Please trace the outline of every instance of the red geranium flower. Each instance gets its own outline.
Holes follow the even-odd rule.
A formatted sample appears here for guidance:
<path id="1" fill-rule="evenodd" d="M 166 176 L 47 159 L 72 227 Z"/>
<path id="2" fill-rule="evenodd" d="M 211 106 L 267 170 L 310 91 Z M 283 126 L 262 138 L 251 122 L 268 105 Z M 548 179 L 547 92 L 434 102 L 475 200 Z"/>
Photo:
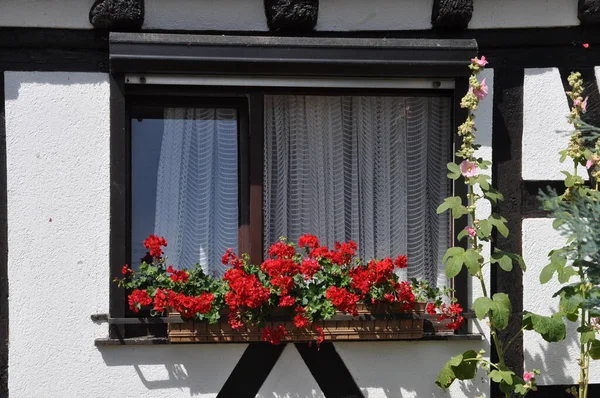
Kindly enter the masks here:
<path id="1" fill-rule="evenodd" d="M 170 278 L 173 282 L 179 282 L 186 283 L 189 277 L 189 273 L 185 270 L 175 270 L 172 264 L 167 269 L 167 273 L 171 273 Z"/>
<path id="2" fill-rule="evenodd" d="M 302 313 L 298 313 L 294 318 L 294 323 L 297 328 L 306 328 L 310 327 L 310 323 L 309 319 L 305 317 Z"/>
<path id="3" fill-rule="evenodd" d="M 122 267 L 121 272 L 124 275 L 132 274 L 133 272 L 133 271 L 130 267 L 129 269 L 129 264 L 126 264 Z"/>
<path id="4" fill-rule="evenodd" d="M 299 247 L 304 248 L 314 249 L 318 247 L 319 247 L 319 241 L 317 237 L 315 235 L 305 234 L 299 238 L 298 245 Z"/>
<path id="5" fill-rule="evenodd" d="M 128 301 L 129 307 L 132 311 L 137 312 L 144 306 L 150 305 L 152 302 L 152 298 L 148 294 L 146 290 L 141 290 L 135 289 L 128 297 Z"/>
<path id="6" fill-rule="evenodd" d="M 295 298 L 290 296 L 284 296 L 280 298 L 279 302 L 279 306 L 282 307 L 287 307 L 294 306 L 296 302 Z"/>
<path id="7" fill-rule="evenodd" d="M 274 345 L 280 345 L 281 341 L 287 334 L 285 327 L 279 324 L 276 328 L 266 327 L 261 330 L 262 339 L 269 342 Z"/>
<path id="8" fill-rule="evenodd" d="M 326 296 L 333 304 L 340 311 L 352 314 L 354 316 L 358 316 L 357 303 L 360 299 L 358 295 L 349 292 L 344 288 L 339 288 L 332 286 L 326 290 Z"/>
<path id="9" fill-rule="evenodd" d="M 407 263 L 407 256 L 405 255 L 400 255 L 395 259 L 394 264 L 397 268 L 402 269 L 407 268 L 408 264 Z"/>
<path id="10" fill-rule="evenodd" d="M 151 234 L 143 243 L 145 248 L 149 249 L 149 254 L 154 257 L 159 258 L 163 255 L 162 247 L 167 247 L 168 243 L 163 237 L 159 237 Z"/>

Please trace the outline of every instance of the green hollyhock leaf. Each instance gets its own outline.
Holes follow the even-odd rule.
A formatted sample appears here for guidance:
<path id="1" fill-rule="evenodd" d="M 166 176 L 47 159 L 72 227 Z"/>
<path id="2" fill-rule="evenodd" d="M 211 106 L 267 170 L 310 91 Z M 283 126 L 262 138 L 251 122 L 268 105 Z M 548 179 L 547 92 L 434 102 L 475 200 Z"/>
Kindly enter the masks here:
<path id="1" fill-rule="evenodd" d="M 437 214 L 440 214 L 448 210 L 451 210 L 456 208 L 462 205 L 462 198 L 455 196 L 444 199 L 444 202 L 438 206 L 437 210 Z"/>
<path id="2" fill-rule="evenodd" d="M 565 284 L 569 281 L 571 277 L 579 275 L 576 269 L 572 267 L 568 266 L 570 267 L 565 267 L 557 269 L 558 273 L 558 279 L 561 284 Z"/>
<path id="3" fill-rule="evenodd" d="M 494 307 L 492 309 L 491 319 L 495 327 L 499 330 L 505 329 L 508 325 L 509 320 L 512 309 L 512 305 L 510 300 L 507 294 L 503 293 L 498 293 L 493 296 Z"/>
<path id="4" fill-rule="evenodd" d="M 497 263 L 504 271 L 508 272 L 512 271 L 513 267 L 513 260 L 505 253 L 501 251 L 497 250 L 496 252 L 492 254 L 490 261 L 491 264 Z"/>
<path id="5" fill-rule="evenodd" d="M 504 238 L 508 237 L 509 231 L 507 226 L 506 225 L 507 220 L 503 217 L 496 214 L 492 214 L 488 219 L 491 223 L 498 231 Z"/>
<path id="6" fill-rule="evenodd" d="M 484 191 L 484 197 L 494 204 L 495 205 L 500 201 L 504 200 L 504 196 L 498 191 L 492 188 L 488 189 L 490 190 Z"/>
<path id="7" fill-rule="evenodd" d="M 590 357 L 595 360 L 596 360 L 600 359 L 600 341 L 596 340 L 594 340 L 591 342 L 590 351 L 589 349 Z"/>
<path id="8" fill-rule="evenodd" d="M 472 185 L 479 184 L 484 191 L 489 190 L 490 186 L 489 184 L 490 176 L 484 174 L 480 174 L 476 177 L 470 179 L 470 184 Z"/>
<path id="9" fill-rule="evenodd" d="M 580 332 L 580 340 L 582 345 L 584 345 L 594 340 L 595 340 L 595 330 L 591 329 L 586 329 L 585 331 L 581 331 L 579 327 L 578 329 L 579 334 Z"/>
<path id="10" fill-rule="evenodd" d="M 494 305 L 493 300 L 487 297 L 478 297 L 473 303 L 473 308 L 478 319 L 482 320 L 493 307 Z"/>
<path id="11" fill-rule="evenodd" d="M 470 275 L 475 276 L 480 272 L 481 268 L 480 260 L 481 256 L 476 250 L 472 249 L 468 249 L 463 255 L 463 262 L 467 267 L 469 271 Z"/>
<path id="12" fill-rule="evenodd" d="M 461 270 L 464 263 L 464 259 L 463 256 L 465 252 L 464 248 L 458 247 L 453 247 L 448 249 L 442 261 L 446 266 L 446 274 L 448 278 L 452 278 L 459 274 Z"/>
<path id="13" fill-rule="evenodd" d="M 465 229 L 463 229 L 457 236 L 457 238 L 459 241 L 463 239 L 469 235 L 468 231 Z"/>
<path id="14" fill-rule="evenodd" d="M 557 269 L 556 264 L 550 263 L 543 268 L 540 274 L 539 279 L 541 284 L 545 284 L 549 282 L 552 278 Z"/>
<path id="15" fill-rule="evenodd" d="M 477 357 L 477 353 L 473 349 L 450 359 L 443 367 L 440 371 L 437 378 L 436 384 L 445 391 L 456 379 L 461 380 L 473 379 L 476 373 L 478 361 L 471 361 Z"/>
<path id="16" fill-rule="evenodd" d="M 449 178 L 453 180 L 457 180 L 461 175 L 462 174 L 459 165 L 453 162 L 451 162 L 447 164 L 448 171 L 449 169 L 448 178 Z"/>
<path id="17" fill-rule="evenodd" d="M 561 318 L 562 314 L 559 313 L 552 317 L 542 316 L 528 312 L 523 319 L 523 325 L 526 330 L 533 330 L 540 334 L 545 341 L 552 342 L 557 342 L 563 340 L 566 335 L 566 328 Z"/>
<path id="18" fill-rule="evenodd" d="M 573 313 L 577 314 L 580 306 L 584 301 L 584 300 L 580 293 L 570 294 L 564 290 L 560 295 L 560 308 L 564 313 L 569 314 L 573 314 Z"/>
<path id="19" fill-rule="evenodd" d="M 493 226 L 491 222 L 489 220 L 485 219 L 484 220 L 480 220 L 479 223 L 478 236 L 481 238 L 488 238 L 491 234 Z"/>

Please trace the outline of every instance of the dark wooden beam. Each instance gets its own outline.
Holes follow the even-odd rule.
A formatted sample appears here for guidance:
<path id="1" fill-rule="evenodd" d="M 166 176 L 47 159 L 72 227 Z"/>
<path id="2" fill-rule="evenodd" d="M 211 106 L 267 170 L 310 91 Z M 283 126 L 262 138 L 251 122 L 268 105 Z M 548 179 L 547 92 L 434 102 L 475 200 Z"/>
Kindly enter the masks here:
<path id="1" fill-rule="evenodd" d="M 354 378 L 337 352 L 333 343 L 325 342 L 318 346 L 315 344 L 299 343 L 295 345 L 297 349 L 326 398 L 364 398 L 364 397 Z"/>
<path id="2" fill-rule="evenodd" d="M 520 172 L 522 164 L 523 100 L 524 69 L 518 68 L 494 68 L 494 83 L 493 136 L 492 143 L 494 164 L 492 169 L 494 185 L 504 194 L 505 198 L 494 210 L 506 218 L 510 234 L 507 240 L 496 232 L 492 244 L 492 251 L 496 248 L 522 255 L 522 201 Z M 522 324 L 522 317 L 518 315 L 523 311 L 523 273 L 519 266 L 508 273 L 496 267 L 491 267 L 491 293 L 507 293 L 511 299 L 513 312 L 507 328 L 499 332 L 499 337 L 505 344 L 515 335 L 520 334 L 505 355 L 506 364 L 518 374 L 522 374 L 524 357 L 522 335 L 520 331 Z M 492 397 L 504 396 L 500 392 L 496 383 L 492 383 Z M 492 352 L 492 358 L 497 359 L 497 352 Z"/>
<path id="3" fill-rule="evenodd" d="M 247 348 L 225 383 L 223 387 L 216 398 L 228 398 L 232 397 L 241 398 L 255 398 L 261 387 L 276 364 L 281 354 L 286 346 L 285 344 L 275 345 L 267 343 L 250 343 Z"/>

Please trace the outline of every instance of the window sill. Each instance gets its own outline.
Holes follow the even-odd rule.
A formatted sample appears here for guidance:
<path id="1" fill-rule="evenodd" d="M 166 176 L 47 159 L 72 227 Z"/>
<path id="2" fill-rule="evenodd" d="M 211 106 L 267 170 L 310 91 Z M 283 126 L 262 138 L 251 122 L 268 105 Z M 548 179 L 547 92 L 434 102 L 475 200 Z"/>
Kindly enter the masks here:
<path id="1" fill-rule="evenodd" d="M 231 342 L 225 343 L 221 342 L 217 343 L 172 343 L 165 337 L 141 337 L 121 339 L 101 338 L 95 340 L 94 344 L 99 347 L 112 346 L 135 345 L 171 345 L 194 344 L 241 344 L 239 343 L 250 344 L 247 342 Z M 354 341 L 354 343 L 369 342 L 395 341 L 399 342 L 416 341 L 448 341 L 483 340 L 484 336 L 482 334 L 474 333 L 472 334 L 436 335 L 428 335 L 421 338 L 415 339 L 385 340 L 366 340 Z"/>

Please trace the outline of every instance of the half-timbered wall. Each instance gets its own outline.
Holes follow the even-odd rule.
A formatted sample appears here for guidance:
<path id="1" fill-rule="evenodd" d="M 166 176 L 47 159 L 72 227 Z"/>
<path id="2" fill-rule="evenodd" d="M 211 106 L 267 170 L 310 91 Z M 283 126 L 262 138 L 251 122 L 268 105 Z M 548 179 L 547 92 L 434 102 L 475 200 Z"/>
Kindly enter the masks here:
<path id="1" fill-rule="evenodd" d="M 323 348 L 322 357 L 331 361 L 325 367 L 315 352 L 292 344 L 263 352 L 248 344 L 186 345 L 94 346 L 95 339 L 108 337 L 108 325 L 90 321 L 90 315 L 109 312 L 110 133 L 110 81 L 106 33 L 91 31 L 88 15 L 93 0 L 2 0 L 0 6 L 0 118 L 0 337 L 8 333 L 8 344 L 0 345 L 0 397 L 228 397 L 243 382 L 260 397 L 422 397 L 469 397 L 492 394 L 483 374 L 474 384 L 456 385 L 445 394 L 432 383 L 447 358 L 469 349 L 489 348 L 488 340 L 354 343 L 337 343 Z M 367 37 L 454 37 L 478 39 L 482 54 L 490 57 L 490 69 L 485 72 L 491 92 L 477 113 L 482 155 L 495 158 L 494 181 L 509 199 L 500 210 L 510 222 L 512 237 L 497 245 L 523 253 L 529 269 L 525 275 L 489 275 L 495 290 L 522 294 L 524 304 L 514 307 L 546 314 L 557 308 L 551 296 L 557 287 L 536 282 L 548 251 L 561 243 L 549 220 L 543 217 L 534 198 L 538 188 L 561 179 L 557 153 L 567 142 L 565 78 L 570 70 L 583 70 L 592 98 L 600 99 L 596 77 L 600 63 L 600 31 L 579 26 L 576 0 L 476 0 L 472 20 L 466 33 L 431 32 L 431 0 L 322 0 L 315 35 Z M 144 30 L 264 33 L 268 30 L 261 0 L 147 0 Z M 573 384 L 577 377 L 577 341 L 549 345 L 527 333 L 509 358 L 524 369 L 541 368 L 540 384 L 549 386 Z M 563 388 L 543 389 L 539 396 L 560 396 Z M 590 373 L 593 383 L 600 383 L 600 368 L 597 363 Z M 471 330 L 486 333 L 485 325 L 474 323 Z M 334 383 L 350 379 L 349 388 Z"/>

